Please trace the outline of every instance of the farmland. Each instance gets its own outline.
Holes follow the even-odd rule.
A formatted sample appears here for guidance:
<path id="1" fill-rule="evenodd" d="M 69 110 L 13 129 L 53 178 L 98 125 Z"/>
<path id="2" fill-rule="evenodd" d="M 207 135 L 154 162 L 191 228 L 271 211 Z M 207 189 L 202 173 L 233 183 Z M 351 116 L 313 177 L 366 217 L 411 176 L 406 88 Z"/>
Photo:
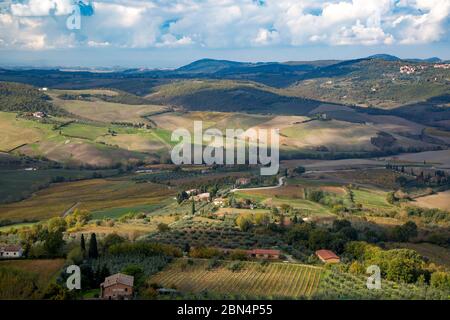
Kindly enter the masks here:
<path id="1" fill-rule="evenodd" d="M 244 262 L 241 270 L 233 272 L 226 267 L 228 262 L 222 262 L 222 265 L 216 268 L 208 269 L 208 261 L 204 260 L 195 260 L 192 265 L 187 264 L 187 261 L 183 259 L 178 259 L 161 272 L 150 278 L 148 281 L 160 284 L 166 287 L 175 288 L 184 293 L 195 293 L 208 292 L 226 295 L 238 295 L 246 297 L 283 298 L 306 298 L 312 296 L 316 292 L 323 269 L 304 265 L 273 263 L 267 265 L 251 262 Z"/>
<path id="2" fill-rule="evenodd" d="M 97 101 L 93 102 L 89 101 L 68 100 L 66 101 L 58 101 L 57 105 L 71 113 L 79 117 L 97 122 L 107 123 L 114 122 L 125 122 L 136 123 L 145 122 L 144 116 L 165 110 L 163 106 L 145 105 L 139 106 L 113 103 L 102 101 Z"/>
<path id="3" fill-rule="evenodd" d="M 382 281 L 382 286 L 380 290 L 369 290 L 367 287 L 367 277 L 341 272 L 335 269 L 324 271 L 320 284 L 314 298 L 317 299 L 358 300 L 420 300 L 443 300 L 448 299 L 448 292 L 437 290 L 427 290 L 420 286 L 404 284 L 398 284 L 388 281 Z"/>
<path id="4" fill-rule="evenodd" d="M 149 205 L 156 204 L 173 194 L 173 192 L 164 187 L 148 183 L 144 184 L 137 184 L 125 178 L 117 179 L 109 178 L 111 179 L 96 179 L 56 184 L 46 189 L 39 191 L 31 198 L 18 202 L 10 204 L 0 205 L 0 209 L 3 219 L 18 220 L 28 219 L 37 220 L 47 219 L 51 217 L 61 216 L 64 212 L 75 204 L 79 203 L 77 208 L 82 210 L 101 211 L 112 208 L 119 208 L 123 207 L 128 208 L 139 205 Z"/>
<path id="5" fill-rule="evenodd" d="M 438 208 L 444 210 L 450 210 L 450 191 L 444 191 L 446 192 L 442 192 L 435 194 L 415 199 L 414 204 L 421 207 L 428 208 Z"/>
<path id="6" fill-rule="evenodd" d="M 19 260 L 15 261 L 11 260 L 7 261 L 0 261 L 0 268 L 5 267 L 19 269 L 24 271 L 29 272 L 38 276 L 38 284 L 43 290 L 62 268 L 64 265 L 64 259 L 53 259 L 51 260 Z"/>
<path id="7" fill-rule="evenodd" d="M 25 171 L 24 169 L 21 170 L 0 170 L 0 202 L 2 203 L 18 201 L 22 200 L 30 196 L 32 193 L 50 186 L 51 183 L 58 181 L 60 182 L 65 181 L 91 179 L 93 176 L 100 175 L 105 177 L 117 174 L 117 170 L 101 170 L 97 171 L 85 170 L 49 169 Z"/>
<path id="8" fill-rule="evenodd" d="M 35 298 L 43 292 L 32 293 L 36 282 L 45 286 L 57 278 L 56 291 L 64 289 L 63 276 L 55 277 L 63 265 L 81 264 L 85 287 L 80 294 L 66 298 L 95 298 L 105 277 L 117 272 L 135 275 L 134 299 L 191 298 L 304 299 L 448 299 L 450 287 L 449 257 L 450 235 L 450 172 L 448 95 L 441 96 L 448 88 L 446 71 L 436 70 L 427 62 L 414 81 L 398 71 L 401 62 L 363 59 L 357 61 L 276 64 L 259 64 L 206 60 L 175 70 L 133 69 L 108 73 L 35 70 L 28 75 L 19 70 L 1 70 L 0 78 L 34 83 L 36 87 L 2 82 L 0 122 L 0 244 L 20 244 L 25 255 L 21 260 L 0 262 L 0 272 L 3 279 L 14 278 L 9 287 L 26 292 L 25 298 Z M 272 176 L 260 176 L 261 166 L 252 164 L 249 158 L 241 165 L 172 163 L 170 153 L 176 143 L 170 140 L 175 129 L 194 130 L 194 121 L 202 121 L 202 129 L 241 129 L 245 130 L 278 129 L 280 134 L 280 171 Z M 366 268 L 373 264 L 380 266 L 383 290 L 371 291 L 366 288 Z M 317 250 L 329 250 L 340 258 L 336 265 L 325 264 Z M 422 77 L 434 74 L 436 79 L 428 82 Z M 50 292 L 50 298 L 64 298 L 59 294 Z M 404 97 L 394 96 L 397 89 Z"/>

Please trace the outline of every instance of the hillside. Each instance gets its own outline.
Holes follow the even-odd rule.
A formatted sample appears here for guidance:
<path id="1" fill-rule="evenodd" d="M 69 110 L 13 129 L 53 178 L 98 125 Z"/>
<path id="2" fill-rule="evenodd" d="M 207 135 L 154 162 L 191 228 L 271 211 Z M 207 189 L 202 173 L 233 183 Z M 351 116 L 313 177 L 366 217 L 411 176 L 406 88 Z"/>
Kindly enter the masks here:
<path id="1" fill-rule="evenodd" d="M 390 55 L 380 54 L 365 58 L 343 61 L 329 60 L 305 62 L 301 61 L 252 63 L 221 60 L 203 59 L 173 70 L 128 69 L 123 71 L 99 72 L 48 70 L 0 70 L 0 80 L 25 83 L 40 87 L 71 89 L 111 88 L 143 96 L 153 93 L 163 85 L 171 85 L 182 80 L 201 80 L 252 82 L 269 87 L 282 95 L 298 97 L 329 102 L 367 107 L 390 108 L 422 101 L 449 93 L 450 70 L 443 68 L 436 68 L 435 65 L 443 62 L 436 58 L 424 59 L 401 59 Z M 412 72 L 400 72 L 401 67 L 411 68 Z M 216 92 L 219 96 L 224 93 Z M 208 94 L 208 99 L 213 98 Z"/>
<path id="2" fill-rule="evenodd" d="M 147 97 L 152 103 L 159 104 L 174 105 L 188 110 L 205 111 L 246 112 L 253 113 L 304 115 L 308 113 L 313 109 L 319 106 L 321 102 L 312 100 L 278 94 L 275 89 L 251 83 L 245 83 L 233 81 L 207 81 L 194 80 L 178 82 L 155 88 L 155 92 Z"/>
<path id="3" fill-rule="evenodd" d="M 32 86 L 15 83 L 0 82 L 0 111 L 15 112 L 37 112 L 39 111 L 55 115 L 60 115 L 65 113 L 64 111 L 56 107 L 50 103 L 50 97 Z"/>
<path id="4" fill-rule="evenodd" d="M 450 69 L 441 69 L 435 68 L 433 63 L 423 62 L 414 62 L 391 59 L 378 59 L 362 59 L 342 62 L 305 74 L 300 81 L 285 90 L 290 94 L 324 101 L 335 102 L 366 107 L 391 108 L 410 103 L 422 101 L 438 96 L 450 93 Z M 412 73 L 401 72 L 400 69 L 406 66 L 412 68 Z"/>

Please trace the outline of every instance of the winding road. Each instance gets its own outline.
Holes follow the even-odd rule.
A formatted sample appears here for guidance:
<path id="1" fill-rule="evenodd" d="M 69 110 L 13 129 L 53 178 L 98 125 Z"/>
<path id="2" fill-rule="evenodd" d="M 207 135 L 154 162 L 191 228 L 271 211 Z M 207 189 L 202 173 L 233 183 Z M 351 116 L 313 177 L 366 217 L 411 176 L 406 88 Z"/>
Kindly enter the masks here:
<path id="1" fill-rule="evenodd" d="M 261 190 L 265 190 L 276 189 L 281 187 L 285 185 L 286 181 L 286 177 L 281 177 L 280 179 L 279 177 L 279 181 L 278 185 L 274 186 L 265 187 L 247 188 L 237 189 L 233 189 L 229 192 L 235 193 L 233 192 L 240 191 L 246 191 Z"/>

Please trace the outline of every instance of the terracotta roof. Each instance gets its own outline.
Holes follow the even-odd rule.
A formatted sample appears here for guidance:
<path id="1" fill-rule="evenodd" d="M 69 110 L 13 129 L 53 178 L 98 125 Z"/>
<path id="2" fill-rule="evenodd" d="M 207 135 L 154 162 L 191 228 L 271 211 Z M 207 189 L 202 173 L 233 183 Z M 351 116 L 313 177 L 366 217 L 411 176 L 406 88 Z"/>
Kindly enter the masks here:
<path id="1" fill-rule="evenodd" d="M 339 257 L 333 252 L 329 250 L 325 250 L 323 249 L 315 252 L 316 255 L 320 258 L 324 260 L 335 259 L 339 259 Z"/>
<path id="2" fill-rule="evenodd" d="M 22 248 L 20 245 L 3 245 L 5 246 L 0 246 L 0 251 L 7 252 L 17 252 L 23 249 Z"/>
<path id="3" fill-rule="evenodd" d="M 268 249 L 255 249 L 247 251 L 248 254 L 259 254 L 266 255 L 264 254 L 271 255 L 279 255 L 282 253 L 278 250 Z"/>
<path id="4" fill-rule="evenodd" d="M 105 280 L 101 285 L 106 288 L 107 287 L 117 284 L 121 284 L 133 287 L 134 281 L 134 277 L 132 276 L 127 275 L 119 273 L 105 278 Z"/>

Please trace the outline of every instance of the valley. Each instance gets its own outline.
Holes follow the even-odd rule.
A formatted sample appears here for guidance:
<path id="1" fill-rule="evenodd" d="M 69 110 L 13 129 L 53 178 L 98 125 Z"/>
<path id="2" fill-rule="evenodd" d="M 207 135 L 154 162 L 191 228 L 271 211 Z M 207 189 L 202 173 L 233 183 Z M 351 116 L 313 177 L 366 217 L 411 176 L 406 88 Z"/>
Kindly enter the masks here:
<path id="1" fill-rule="evenodd" d="M 175 70 L 129 70 L 104 73 L 51 70 L 0 69 L 0 243 L 23 248 L 24 260 L 0 261 L 0 284 L 10 288 L 0 297 L 88 299 L 98 297 L 98 287 L 106 274 L 122 272 L 135 276 L 136 297 L 143 299 L 234 299 L 449 299 L 450 295 L 450 141 L 450 70 L 435 67 L 435 62 L 400 60 L 379 56 L 353 60 L 254 64 L 204 59 Z M 260 166 L 247 163 L 234 166 L 219 164 L 173 165 L 170 153 L 177 142 L 170 139 L 174 130 L 184 128 L 192 133 L 194 121 L 202 121 L 203 128 L 257 130 L 277 128 L 280 132 L 280 170 L 275 176 L 260 176 Z M 91 279 L 75 297 L 64 289 L 63 264 L 81 264 Z M 365 288 L 366 267 L 373 264 L 379 265 L 385 288 L 377 292 Z M 37 285 L 34 293 L 27 288 L 12 290 L 18 282 L 2 280 L 13 276 Z M 338 263 L 327 263 L 318 252 L 325 249 L 338 256 Z M 98 253 L 89 255 L 80 245 L 89 238 Z M 402 72 L 404 65 L 414 67 L 414 75 Z"/>

